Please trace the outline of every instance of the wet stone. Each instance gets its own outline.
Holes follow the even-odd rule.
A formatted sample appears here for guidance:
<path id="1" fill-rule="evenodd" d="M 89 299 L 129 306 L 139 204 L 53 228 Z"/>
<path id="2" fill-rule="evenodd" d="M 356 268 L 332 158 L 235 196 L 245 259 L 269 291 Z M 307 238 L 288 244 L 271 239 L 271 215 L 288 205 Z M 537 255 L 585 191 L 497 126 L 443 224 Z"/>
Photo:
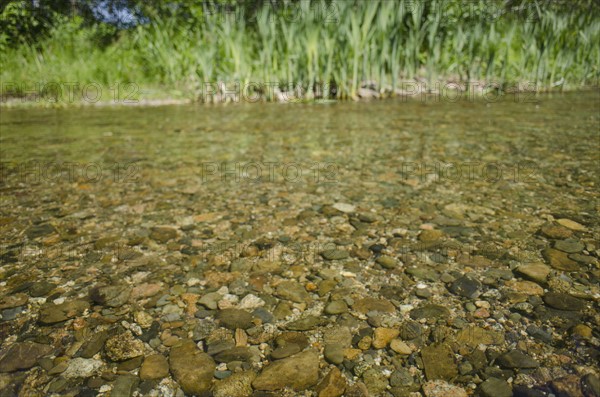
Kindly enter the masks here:
<path id="1" fill-rule="evenodd" d="M 504 335 L 500 332 L 485 329 L 475 326 L 471 326 L 463 329 L 457 333 L 456 340 L 459 344 L 473 348 L 477 348 L 480 344 L 487 345 L 500 345 L 504 343 Z"/>
<path id="2" fill-rule="evenodd" d="M 496 359 L 496 363 L 500 365 L 501 367 L 513 369 L 514 368 L 537 368 L 539 365 L 539 363 L 528 355 L 518 350 L 512 350 L 512 351 L 505 353 L 501 355 Z"/>
<path id="3" fill-rule="evenodd" d="M 380 312 L 391 313 L 395 312 L 395 308 L 393 304 L 387 300 L 383 299 L 379 299 L 367 297 L 366 298 L 358 299 L 354 301 L 352 308 L 358 312 L 365 314 L 372 311 Z"/>
<path id="4" fill-rule="evenodd" d="M 140 371 L 139 375 L 142 380 L 153 380 L 165 378 L 169 375 L 169 367 L 167 359 L 163 355 L 155 354 L 145 357 L 142 365 Z"/>
<path id="5" fill-rule="evenodd" d="M 274 339 L 277 347 L 272 353 L 271 355 L 273 359 L 279 359 L 291 356 L 292 355 L 298 353 L 308 346 L 309 342 L 306 336 L 299 332 L 284 332 Z"/>
<path id="6" fill-rule="evenodd" d="M 569 311 L 579 311 L 585 308 L 585 303 L 581 300 L 564 293 L 549 292 L 544 295 L 543 299 L 546 304 L 547 305 L 555 309 Z"/>
<path id="7" fill-rule="evenodd" d="M 218 302 L 222 297 L 220 294 L 216 293 L 210 293 L 203 295 L 198 301 L 198 303 L 211 310 L 216 310 L 218 307 Z"/>
<path id="8" fill-rule="evenodd" d="M 545 343 L 550 344 L 552 343 L 553 339 L 551 332 L 549 332 L 545 330 L 534 325 L 531 325 L 527 327 L 526 332 L 534 338 L 539 340 Z"/>
<path id="9" fill-rule="evenodd" d="M 418 322 L 414 321 L 406 321 L 401 324 L 399 331 L 399 336 L 404 340 L 411 340 L 420 337 L 422 334 L 423 328 Z"/>
<path id="10" fill-rule="evenodd" d="M 323 331 L 323 340 L 325 344 L 339 344 L 345 347 L 349 347 L 351 345 L 353 338 L 353 334 L 349 327 L 345 326 L 337 326 L 339 327 L 328 328 Z M 364 330 L 371 330 L 369 327 Z"/>
<path id="11" fill-rule="evenodd" d="M 593 332 L 591 328 L 584 324 L 578 324 L 571 328 L 570 332 L 572 336 L 578 337 L 584 339 L 590 340 L 593 336 Z"/>
<path id="12" fill-rule="evenodd" d="M 39 320 L 42 324 L 53 324 L 58 323 L 82 314 L 85 310 L 89 309 L 89 302 L 78 300 L 68 301 L 57 305 L 49 303 L 45 305 L 41 308 Z"/>
<path id="13" fill-rule="evenodd" d="M 390 377 L 390 384 L 392 387 L 405 386 L 410 386 L 414 384 L 414 380 L 412 376 L 408 370 L 404 368 L 400 368 L 394 371 L 393 371 Z"/>
<path id="14" fill-rule="evenodd" d="M 29 298 L 27 294 L 21 293 L 14 294 L 5 296 L 0 299 L 0 310 L 8 309 L 17 307 L 25 305 L 27 303 Z"/>
<path id="15" fill-rule="evenodd" d="M 568 239 L 566 240 L 557 240 L 554 245 L 555 249 L 571 254 L 581 252 L 585 248 L 583 244 L 577 240 Z"/>
<path id="16" fill-rule="evenodd" d="M 389 256 L 383 255 L 378 258 L 377 258 L 376 262 L 384 268 L 387 269 L 394 269 L 398 266 L 398 262 L 393 258 Z"/>
<path id="17" fill-rule="evenodd" d="M 419 235 L 419 240 L 425 242 L 429 242 L 436 241 L 442 238 L 444 234 L 441 230 L 437 230 L 433 229 L 435 230 L 423 230 Z"/>
<path id="18" fill-rule="evenodd" d="M 581 388 L 583 392 L 586 397 L 596 397 L 600 396 L 600 379 L 597 375 L 593 374 L 585 374 L 581 379 Z"/>
<path id="19" fill-rule="evenodd" d="M 216 355 L 222 352 L 230 349 L 234 347 L 235 347 L 235 342 L 232 340 L 217 340 L 213 341 L 208 341 L 208 344 L 207 353 L 212 356 Z"/>
<path id="20" fill-rule="evenodd" d="M 150 236 L 152 239 L 160 243 L 166 243 L 170 240 L 177 238 L 177 231 L 175 228 L 164 226 L 154 227 L 153 226 Z"/>
<path id="21" fill-rule="evenodd" d="M 309 350 L 287 358 L 273 362 L 266 366 L 252 383 L 253 389 L 270 391 L 279 390 L 289 387 L 297 391 L 301 391 L 313 386 L 317 383 L 319 375 L 319 356 L 317 351 Z"/>
<path id="22" fill-rule="evenodd" d="M 572 254 L 568 255 L 569 258 L 577 262 L 590 265 L 596 265 L 598 264 L 598 260 L 593 257 L 587 255 L 579 254 L 575 253 L 577 254 Z"/>
<path id="23" fill-rule="evenodd" d="M 286 329 L 293 331 L 305 331 L 313 329 L 320 325 L 324 324 L 326 320 L 316 316 L 307 316 L 307 317 L 291 322 L 286 325 Z"/>
<path id="24" fill-rule="evenodd" d="M 349 257 L 349 252 L 344 250 L 333 249 L 329 249 L 322 252 L 321 255 L 324 259 L 332 261 L 333 260 L 340 260 L 345 259 Z"/>
<path id="25" fill-rule="evenodd" d="M 91 300 L 97 304 L 105 306 L 114 307 L 119 307 L 126 303 L 128 300 L 131 292 L 131 288 L 127 286 L 104 286 L 93 288 L 90 292 L 90 296 Z"/>
<path id="26" fill-rule="evenodd" d="M 562 218 L 557 220 L 557 224 L 558 223 L 563 226 L 570 229 L 570 230 L 582 232 L 587 230 L 585 226 L 575 221 L 566 218 Z"/>
<path id="27" fill-rule="evenodd" d="M 374 330 L 374 335 L 372 343 L 373 348 L 377 349 L 381 349 L 386 347 L 391 341 L 399 335 L 399 330 L 390 328 L 379 327 Z"/>
<path id="28" fill-rule="evenodd" d="M 414 309 L 410 311 L 410 316 L 413 320 L 417 320 L 424 319 L 435 321 L 442 319 L 447 319 L 450 315 L 449 309 L 443 306 L 431 304 L 428 304 L 421 307 Z"/>
<path id="29" fill-rule="evenodd" d="M 102 361 L 94 359 L 76 358 L 69 361 L 67 367 L 63 373 L 62 371 L 62 376 L 67 379 L 74 378 L 87 378 L 92 376 L 100 370 L 104 365 Z"/>
<path id="30" fill-rule="evenodd" d="M 381 371 L 374 368 L 370 368 L 365 371 L 362 376 L 364 384 L 371 395 L 378 396 L 384 393 L 388 386 L 388 380 L 385 374 Z"/>
<path id="31" fill-rule="evenodd" d="M 548 224 L 543 225 L 540 230 L 541 234 L 549 238 L 556 239 L 566 239 L 570 237 L 573 233 L 571 230 L 563 226 L 550 223 L 546 223 Z"/>
<path id="32" fill-rule="evenodd" d="M 53 393 L 59 393 L 63 391 L 68 385 L 69 381 L 65 378 L 61 377 L 59 377 L 54 380 L 48 385 L 48 392 Z"/>
<path id="33" fill-rule="evenodd" d="M 80 350 L 80 356 L 84 358 L 91 358 L 101 350 L 109 336 L 108 331 L 102 331 L 92 335 L 88 341 L 83 344 Z"/>
<path id="34" fill-rule="evenodd" d="M 291 300 L 291 301 L 299 303 L 308 302 L 310 299 L 309 295 L 305 288 L 300 283 L 293 281 L 285 281 L 278 285 L 277 290 L 277 295 L 283 299 Z"/>
<path id="35" fill-rule="evenodd" d="M 252 387 L 252 382 L 256 377 L 256 373 L 252 371 L 243 371 L 245 372 L 234 373 L 228 377 L 215 383 L 213 391 L 213 397 L 246 397 L 252 395 L 253 390 Z"/>
<path id="36" fill-rule="evenodd" d="M 452 283 L 449 289 L 453 294 L 459 295 L 463 297 L 470 298 L 475 298 L 480 295 L 481 283 L 477 280 L 468 276 L 463 276 Z"/>
<path id="37" fill-rule="evenodd" d="M 45 223 L 45 224 L 34 225 L 29 228 L 26 233 L 29 239 L 33 239 L 51 234 L 55 232 L 56 231 L 55 227 L 50 224 Z"/>
<path id="38" fill-rule="evenodd" d="M 348 305 L 342 300 L 338 300 L 328 303 L 324 310 L 324 313 L 330 315 L 335 315 L 344 313 L 348 312 Z"/>
<path id="39" fill-rule="evenodd" d="M 403 341 L 399 339 L 393 339 L 390 343 L 390 348 L 395 352 L 402 355 L 409 355 L 412 353 L 412 349 Z"/>
<path id="40" fill-rule="evenodd" d="M 26 312 L 25 307 L 20 306 L 9 309 L 6 309 L 1 312 L 2 319 L 1 317 L 0 321 L 9 321 L 13 320 L 18 317 L 18 315 L 24 312 L 25 310 Z"/>
<path id="41" fill-rule="evenodd" d="M 224 327 L 235 330 L 236 328 L 245 329 L 251 328 L 255 325 L 253 322 L 254 316 L 253 318 L 252 314 L 244 310 L 238 309 L 225 309 L 219 311 L 216 316 L 216 318 Z"/>
<path id="42" fill-rule="evenodd" d="M 550 274 L 551 268 L 541 263 L 535 263 L 533 264 L 526 264 L 518 266 L 516 270 L 516 273 L 525 277 L 533 281 L 540 283 L 545 283 L 549 274 Z"/>
<path id="43" fill-rule="evenodd" d="M 324 348 L 324 356 L 327 361 L 333 364 L 341 364 L 344 359 L 344 345 L 337 343 L 333 343 L 329 344 L 326 344 Z"/>
<path id="44" fill-rule="evenodd" d="M 128 397 L 132 396 L 137 387 L 139 383 L 139 377 L 132 375 L 122 375 L 117 377 L 113 385 L 113 388 L 110 395 Z"/>
<path id="45" fill-rule="evenodd" d="M 187 340 L 172 348 L 169 357 L 169 363 L 172 374 L 175 379 L 186 394 L 202 396 L 207 394 L 211 386 L 213 375 L 215 368 L 215 363 L 209 355 L 200 351 L 192 341 Z"/>
<path id="46" fill-rule="evenodd" d="M 521 280 L 510 280 L 505 283 L 505 288 L 511 292 L 527 295 L 534 295 L 539 296 L 544 294 L 543 288 L 537 284 L 531 281 Z"/>
<path id="47" fill-rule="evenodd" d="M 425 373 L 428 380 L 442 379 L 446 380 L 450 380 L 459 374 L 454 358 L 454 354 L 449 346 L 444 344 L 440 345 L 433 345 L 425 347 L 421 351 L 421 355 L 425 369 Z"/>
<path id="48" fill-rule="evenodd" d="M 140 367 L 143 361 L 143 356 L 139 356 L 134 358 L 119 362 L 117 366 L 117 370 L 120 371 L 131 371 L 136 369 Z"/>
<path id="49" fill-rule="evenodd" d="M 478 391 L 482 397 L 513 397 L 513 392 L 511 386 L 505 380 L 496 378 L 489 378 L 479 385 Z"/>
<path id="50" fill-rule="evenodd" d="M 423 386 L 423 392 L 426 397 L 467 397 L 468 395 L 466 391 L 462 388 L 458 386 L 453 385 L 445 381 L 441 380 L 435 380 L 426 382 Z"/>
<path id="51" fill-rule="evenodd" d="M 542 255 L 546 262 L 553 268 L 564 271 L 575 271 L 579 269 L 578 263 L 569 258 L 567 253 L 551 248 L 547 248 L 542 251 Z"/>
<path id="52" fill-rule="evenodd" d="M 551 388 L 557 396 L 569 396 L 567 397 L 576 396 L 582 396 L 581 384 L 580 381 L 579 376 L 573 374 L 557 378 L 551 380 L 550 385 Z"/>
<path id="53" fill-rule="evenodd" d="M 439 279 L 439 274 L 433 269 L 426 267 L 411 267 L 406 269 L 406 273 L 414 278 L 414 279 L 434 282 Z"/>
<path id="54" fill-rule="evenodd" d="M 315 390 L 316 390 L 318 397 L 338 397 L 342 396 L 346 388 L 347 383 L 341 372 L 337 367 L 333 367 L 324 378 L 320 381 Z"/>
<path id="55" fill-rule="evenodd" d="M 105 349 L 108 356 L 112 361 L 123 361 L 143 355 L 144 350 L 144 346 L 142 341 L 133 337 L 133 336 L 130 330 L 125 332 L 108 338 L 105 345 Z"/>
<path id="56" fill-rule="evenodd" d="M 302 350 L 299 345 L 293 344 L 289 344 L 284 346 L 276 348 L 271 354 L 271 357 L 275 360 L 291 356 L 292 355 L 298 353 Z"/>
<path id="57" fill-rule="evenodd" d="M 32 285 L 29 289 L 29 294 L 33 297 L 40 297 L 45 296 L 57 287 L 55 284 L 45 281 L 39 281 L 41 282 L 36 282 L 32 284 Z"/>
<path id="58" fill-rule="evenodd" d="M 248 362 L 252 360 L 255 355 L 249 347 L 244 347 L 240 346 L 238 347 L 234 347 L 230 349 L 225 350 L 215 355 L 214 358 L 217 362 L 222 362 L 226 363 L 236 361 Z"/>
<path id="59" fill-rule="evenodd" d="M 52 346 L 37 343 L 27 342 L 15 343 L 9 347 L 0 352 L 0 372 L 15 372 L 13 371 L 28 369 L 36 365 L 38 359 L 48 354 L 53 350 Z"/>

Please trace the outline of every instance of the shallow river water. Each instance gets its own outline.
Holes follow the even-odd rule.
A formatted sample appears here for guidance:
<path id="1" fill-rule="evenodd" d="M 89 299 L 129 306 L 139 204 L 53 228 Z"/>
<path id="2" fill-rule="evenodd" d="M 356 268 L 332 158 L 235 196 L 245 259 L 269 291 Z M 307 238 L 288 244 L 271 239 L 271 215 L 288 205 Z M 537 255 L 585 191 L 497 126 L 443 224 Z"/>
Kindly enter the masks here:
<path id="1" fill-rule="evenodd" d="M 576 94 L 502 97 L 495 101 L 475 100 L 450 103 L 433 99 L 338 103 L 42 109 L 2 109 L 0 124 L 0 301 L 0 389 L 36 395 L 116 394 L 170 395 L 214 392 L 215 396 L 314 395 L 328 386 L 353 396 L 403 396 L 418 390 L 432 397 L 436 387 L 456 387 L 478 395 L 506 395 L 488 391 L 531 388 L 545 394 L 575 384 L 581 392 L 597 385 L 599 272 L 600 94 L 595 91 Z M 198 345 L 195 357 L 179 360 L 174 352 L 190 339 Z M 201 365 L 209 371 L 190 380 L 185 365 Z M 231 392 L 234 378 L 243 386 Z"/>

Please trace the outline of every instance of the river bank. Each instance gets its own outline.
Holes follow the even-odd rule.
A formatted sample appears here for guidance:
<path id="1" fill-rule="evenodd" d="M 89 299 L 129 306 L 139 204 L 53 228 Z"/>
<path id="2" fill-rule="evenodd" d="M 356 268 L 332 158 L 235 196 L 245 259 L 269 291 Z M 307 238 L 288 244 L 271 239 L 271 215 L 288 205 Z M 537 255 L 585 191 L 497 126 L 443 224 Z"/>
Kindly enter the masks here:
<path id="1" fill-rule="evenodd" d="M 158 106 L 196 104 L 253 104 L 273 102 L 282 103 L 328 103 L 350 101 L 364 101 L 394 99 L 405 101 L 419 101 L 423 103 L 473 101 L 495 102 L 507 99 L 522 102 L 533 102 L 546 95 L 580 92 L 598 91 L 598 86 L 572 87 L 565 87 L 559 84 L 553 87 L 540 88 L 530 83 L 524 83 L 506 86 L 497 83 L 473 82 L 467 84 L 463 82 L 448 81 L 429 84 L 425 80 L 402 81 L 394 92 L 388 87 L 380 91 L 366 84 L 359 89 L 355 97 L 342 99 L 335 98 L 335 89 L 325 85 L 317 86 L 310 92 L 300 87 L 282 87 L 289 90 L 283 92 L 277 83 L 249 83 L 245 84 L 205 83 L 202 89 L 186 91 L 149 88 L 141 88 L 132 83 L 118 84 L 107 86 L 91 83 L 81 85 L 73 83 L 52 83 L 29 85 L 29 96 L 16 96 L 12 93 L 0 95 L 0 107 L 9 108 L 54 108 L 100 106 Z M 52 91 L 52 95 L 47 94 Z"/>

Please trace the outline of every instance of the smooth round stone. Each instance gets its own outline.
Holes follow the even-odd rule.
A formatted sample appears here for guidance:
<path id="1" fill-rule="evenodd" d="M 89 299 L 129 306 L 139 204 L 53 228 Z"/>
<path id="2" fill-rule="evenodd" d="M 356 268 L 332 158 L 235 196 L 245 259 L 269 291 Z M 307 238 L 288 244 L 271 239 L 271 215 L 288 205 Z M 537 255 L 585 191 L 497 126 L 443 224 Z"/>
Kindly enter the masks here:
<path id="1" fill-rule="evenodd" d="M 399 339 L 393 339 L 390 344 L 390 348 L 395 352 L 402 355 L 410 355 L 412 352 L 412 350 L 406 343 Z"/>
<path id="2" fill-rule="evenodd" d="M 269 311 L 264 308 L 256 308 L 252 313 L 255 317 L 259 318 L 263 323 L 271 323 L 273 320 L 273 315 Z"/>
<path id="3" fill-rule="evenodd" d="M 252 361 L 255 355 L 255 351 L 248 347 L 242 346 L 238 346 L 221 352 L 214 357 L 217 362 L 223 363 L 227 363 L 233 361 L 242 361 L 247 362 Z"/>
<path id="4" fill-rule="evenodd" d="M 555 248 L 561 251 L 569 253 L 577 253 L 581 251 L 585 248 L 583 244 L 577 240 L 569 239 L 565 240 L 559 240 L 555 242 L 554 247 Z"/>
<path id="5" fill-rule="evenodd" d="M 516 270 L 517 273 L 527 278 L 539 283 L 544 283 L 551 271 L 550 267 L 544 264 L 540 263 L 536 263 L 532 264 L 526 264 L 518 266 Z"/>
<path id="6" fill-rule="evenodd" d="M 467 362 L 464 362 L 460 364 L 458 368 L 461 375 L 466 375 L 470 373 L 473 369 L 473 367 L 471 363 Z"/>
<path id="7" fill-rule="evenodd" d="M 2 313 L 2 318 L 0 321 L 9 321 L 13 320 L 21 313 L 25 311 L 24 307 L 22 306 L 12 308 L 3 310 Z"/>
<path id="8" fill-rule="evenodd" d="M 377 258 L 376 262 L 384 268 L 387 269 L 395 269 L 398 265 L 397 261 L 393 258 L 389 256 L 384 255 Z"/>
<path id="9" fill-rule="evenodd" d="M 303 349 L 299 345 L 292 343 L 277 348 L 271 353 L 271 357 L 274 359 L 280 359 L 288 357 L 301 351 Z"/>
<path id="10" fill-rule="evenodd" d="M 551 307 L 559 310 L 572 311 L 577 311 L 581 310 L 585 308 L 585 304 L 582 300 L 563 293 L 549 292 L 544 295 L 543 299 L 546 304 Z"/>
<path id="11" fill-rule="evenodd" d="M 538 362 L 526 354 L 518 350 L 513 350 L 509 352 L 504 354 L 503 354 L 497 358 L 496 362 L 502 367 L 507 368 L 536 368 L 540 365 Z"/>
<path id="12" fill-rule="evenodd" d="M 481 284 L 478 280 L 468 276 L 463 276 L 452 283 L 449 289 L 453 294 L 461 296 L 468 298 L 476 298 L 480 294 Z"/>
<path id="13" fill-rule="evenodd" d="M 332 249 L 324 251 L 321 254 L 325 260 L 340 260 L 345 259 L 349 257 L 349 255 L 348 251 L 335 249 Z"/>
<path id="14" fill-rule="evenodd" d="M 511 313 L 508 318 L 512 321 L 515 322 L 519 322 L 521 320 L 522 316 L 518 313 Z"/>
<path id="15" fill-rule="evenodd" d="M 443 306 L 432 304 L 428 304 L 410 311 L 410 317 L 414 320 L 418 320 L 422 319 L 433 320 L 437 321 L 442 319 L 443 320 L 447 319 L 450 315 L 449 309 Z"/>
<path id="16" fill-rule="evenodd" d="M 540 231 L 544 236 L 555 239 L 565 239 L 570 237 L 573 233 L 571 230 L 563 226 L 550 223 L 547 223 L 541 227 Z"/>
<path id="17" fill-rule="evenodd" d="M 600 378 L 596 375 L 591 373 L 584 375 L 581 379 L 581 386 L 583 391 L 586 396 L 600 396 Z"/>
<path id="18" fill-rule="evenodd" d="M 341 364 L 344 359 L 344 349 L 343 345 L 335 343 L 337 344 L 331 344 L 325 345 L 324 352 L 325 359 L 329 362 L 333 364 Z"/>
<path id="19" fill-rule="evenodd" d="M 505 380 L 496 378 L 490 378 L 485 381 L 479 386 L 479 392 L 482 397 L 513 397 L 513 392 L 511 387 Z"/>
<path id="20" fill-rule="evenodd" d="M 247 329 L 254 326 L 252 314 L 246 311 L 238 309 L 225 309 L 218 312 L 216 317 L 221 323 L 224 327 L 235 330 L 236 328 Z"/>
<path id="21" fill-rule="evenodd" d="M 348 311 L 348 305 L 342 300 L 336 300 L 338 301 L 333 301 L 327 304 L 327 305 L 324 310 L 325 314 L 331 315 L 335 315 L 345 313 Z"/>
<path id="22" fill-rule="evenodd" d="M 214 311 L 212 310 L 199 309 L 199 310 L 195 312 L 194 316 L 197 318 L 202 319 L 212 316 L 214 313 Z"/>
<path id="23" fill-rule="evenodd" d="M 141 367 L 139 375 L 142 380 L 148 380 L 161 379 L 169 375 L 169 367 L 167 359 L 163 356 L 159 354 L 156 354 L 145 357 L 144 361 Z"/>
<path id="24" fill-rule="evenodd" d="M 232 375 L 232 372 L 228 370 L 222 371 L 217 370 L 214 373 L 215 378 L 219 379 L 223 379 L 227 378 Z"/>
<path id="25" fill-rule="evenodd" d="M 576 324 L 571 330 L 571 335 L 579 337 L 585 339 L 591 339 L 593 335 L 592 334 L 592 328 L 591 328 L 584 324 Z"/>
<path id="26" fill-rule="evenodd" d="M 404 368 L 400 368 L 392 372 L 390 379 L 390 384 L 392 387 L 401 386 L 410 386 L 414 384 L 414 380 L 412 376 L 408 370 Z"/>
<path id="27" fill-rule="evenodd" d="M 399 336 L 404 340 L 411 340 L 420 337 L 423 331 L 422 325 L 417 322 L 413 321 L 405 321 L 400 327 L 399 332 L 400 330 Z"/>
<path id="28" fill-rule="evenodd" d="M 181 315 L 178 313 L 169 313 L 167 314 L 162 316 L 162 320 L 166 322 L 173 322 L 178 321 L 181 319 Z"/>

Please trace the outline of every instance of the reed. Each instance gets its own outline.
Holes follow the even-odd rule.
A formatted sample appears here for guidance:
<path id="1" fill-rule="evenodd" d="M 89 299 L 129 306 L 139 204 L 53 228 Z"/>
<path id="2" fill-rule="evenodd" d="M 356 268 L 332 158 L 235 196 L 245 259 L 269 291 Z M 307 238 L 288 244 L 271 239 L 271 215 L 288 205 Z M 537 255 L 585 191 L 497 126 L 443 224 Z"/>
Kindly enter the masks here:
<path id="1" fill-rule="evenodd" d="M 309 99 L 314 95 L 328 97 L 331 91 L 320 92 L 315 88 L 321 84 L 336 87 L 336 98 L 357 98 L 360 87 L 369 87 L 381 95 L 393 95 L 402 80 L 426 80 L 430 87 L 439 80 L 495 82 L 504 87 L 526 81 L 544 89 L 598 85 L 600 80 L 600 19 L 597 6 L 590 2 L 591 11 L 585 7 L 574 7 L 566 11 L 543 5 L 523 14 L 514 14 L 502 8 L 504 3 L 481 0 L 464 2 L 395 0 L 317 0 L 297 2 L 287 0 L 274 7 L 272 2 L 264 2 L 257 8 L 233 14 L 199 12 L 190 20 L 184 21 L 168 16 L 154 16 L 150 22 L 119 32 L 116 39 L 107 46 L 100 46 L 94 39 L 100 26 L 84 26 L 76 19 L 63 20 L 41 43 L 0 48 L 1 81 L 17 83 L 29 81 L 67 81 L 111 83 L 131 81 L 144 86 L 178 90 L 194 97 L 204 82 L 223 81 L 227 83 L 278 82 L 282 87 L 299 86 Z"/>

